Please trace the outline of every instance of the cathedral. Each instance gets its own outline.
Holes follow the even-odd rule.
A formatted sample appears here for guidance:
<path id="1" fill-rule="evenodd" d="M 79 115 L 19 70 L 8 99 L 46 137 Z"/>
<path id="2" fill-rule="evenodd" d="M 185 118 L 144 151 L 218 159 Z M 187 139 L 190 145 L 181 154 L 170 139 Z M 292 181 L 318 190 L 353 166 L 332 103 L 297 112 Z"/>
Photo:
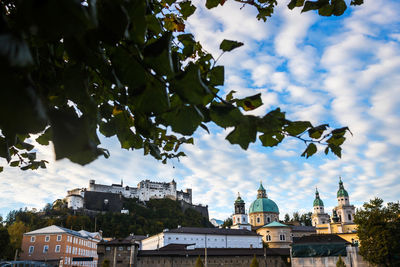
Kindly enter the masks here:
<path id="1" fill-rule="evenodd" d="M 262 236 L 263 241 L 271 248 L 289 248 L 292 241 L 292 237 L 299 237 L 305 235 L 316 234 L 335 234 L 352 243 L 358 243 L 356 224 L 354 223 L 355 207 L 350 204 L 349 194 L 345 189 L 341 178 L 339 178 L 339 187 L 337 193 L 337 197 L 338 205 L 332 210 L 332 217 L 324 211 L 324 204 L 317 189 L 315 192 L 315 198 L 313 202 L 312 226 L 305 226 L 287 225 L 279 222 L 279 209 L 276 203 L 272 200 L 268 198 L 266 191 L 261 182 L 257 192 L 256 199 L 251 203 L 247 215 L 244 201 L 239 194 L 234 203 L 234 213 L 232 216 L 232 229 L 245 229 L 255 231 Z"/>

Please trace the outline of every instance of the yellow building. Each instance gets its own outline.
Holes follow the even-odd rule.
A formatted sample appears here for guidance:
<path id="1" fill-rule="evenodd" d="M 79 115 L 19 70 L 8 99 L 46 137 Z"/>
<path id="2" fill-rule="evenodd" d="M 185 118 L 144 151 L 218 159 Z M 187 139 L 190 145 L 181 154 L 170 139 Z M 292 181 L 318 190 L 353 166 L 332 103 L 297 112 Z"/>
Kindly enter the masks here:
<path id="1" fill-rule="evenodd" d="M 355 209 L 354 205 L 350 205 L 350 200 L 348 192 L 344 188 L 342 181 L 340 177 L 339 184 L 339 188 L 337 192 L 337 196 L 338 204 L 333 210 L 332 218 L 324 212 L 324 205 L 322 200 L 320 199 L 318 190 L 316 190 L 316 197 L 313 203 L 314 209 L 312 217 L 312 223 L 316 228 L 317 234 L 336 234 L 347 241 L 353 243 L 358 243 L 359 241 L 357 234 L 357 226 L 354 222 Z"/>

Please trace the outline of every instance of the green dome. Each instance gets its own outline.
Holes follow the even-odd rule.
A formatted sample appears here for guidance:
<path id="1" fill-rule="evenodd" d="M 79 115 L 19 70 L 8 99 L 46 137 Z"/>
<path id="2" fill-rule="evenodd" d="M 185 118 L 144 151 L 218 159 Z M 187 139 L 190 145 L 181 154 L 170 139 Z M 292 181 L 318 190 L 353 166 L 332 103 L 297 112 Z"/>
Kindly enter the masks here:
<path id="1" fill-rule="evenodd" d="M 349 196 L 347 191 L 344 188 L 343 183 L 341 179 L 341 178 L 340 176 L 339 186 L 339 190 L 337 191 L 337 195 L 338 199 L 340 197 L 347 197 Z"/>
<path id="2" fill-rule="evenodd" d="M 244 202 L 239 195 L 235 201 L 235 204 L 244 203 Z"/>
<path id="3" fill-rule="evenodd" d="M 313 203 L 313 206 L 324 206 L 323 202 L 320 198 L 316 198 Z"/>
<path id="4" fill-rule="evenodd" d="M 267 198 L 259 198 L 252 202 L 249 209 L 249 214 L 259 212 L 266 212 L 279 213 L 279 211 L 278 207 L 275 202 Z"/>
<path id="5" fill-rule="evenodd" d="M 323 201 L 320 199 L 318 190 L 316 188 L 316 194 L 315 192 L 316 196 L 315 199 L 313 203 L 314 208 L 316 206 L 324 206 Z"/>

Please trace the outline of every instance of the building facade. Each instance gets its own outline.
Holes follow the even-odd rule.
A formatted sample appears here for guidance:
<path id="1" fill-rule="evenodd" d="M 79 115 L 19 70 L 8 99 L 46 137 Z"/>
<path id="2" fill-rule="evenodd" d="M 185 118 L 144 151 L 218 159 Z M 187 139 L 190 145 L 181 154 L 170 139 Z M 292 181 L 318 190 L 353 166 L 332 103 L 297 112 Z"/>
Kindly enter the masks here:
<path id="1" fill-rule="evenodd" d="M 357 234 L 357 226 L 354 222 L 355 209 L 354 205 L 350 205 L 350 200 L 348 192 L 345 189 L 341 178 L 339 178 L 339 188 L 337 192 L 337 197 L 338 205 L 334 208 L 332 212 L 332 216 L 328 222 L 325 216 L 318 212 L 318 208 L 316 211 L 316 207 L 319 207 L 319 211 L 323 210 L 323 203 L 317 199 L 317 195 L 319 199 L 319 194 L 316 193 L 316 198 L 314 201 L 314 212 L 312 216 L 313 221 L 313 225 L 315 225 L 318 234 L 336 234 L 347 241 L 351 243 L 360 243 Z"/>
<path id="2" fill-rule="evenodd" d="M 262 248 L 262 241 L 260 236 L 254 232 L 244 229 L 207 228 L 185 227 L 182 227 L 170 230 L 166 229 L 161 233 L 152 236 L 142 240 L 142 250 L 153 250 L 161 248 L 171 244 L 183 244 L 190 245 L 194 248 Z"/>
<path id="3" fill-rule="evenodd" d="M 292 243 L 291 232 L 292 234 L 291 227 L 289 226 L 275 221 L 261 227 L 256 230 L 257 234 L 261 235 L 264 242 L 271 248 L 290 248 L 290 244 Z"/>
<path id="4" fill-rule="evenodd" d="M 30 261 L 41 261 L 64 266 L 88 266 L 93 267 L 97 266 L 98 259 L 97 252 L 97 245 L 102 238 L 100 232 L 93 233 L 82 230 L 78 232 L 57 226 L 53 225 L 23 234 L 20 259 Z"/>
<path id="5" fill-rule="evenodd" d="M 315 199 L 313 203 L 313 213 L 311 218 L 312 220 L 312 225 L 315 226 L 320 224 L 324 224 L 329 222 L 330 221 L 330 217 L 324 210 L 324 204 L 319 195 L 319 193 L 317 189 L 316 188 Z"/>
<path id="6" fill-rule="evenodd" d="M 158 199 L 169 198 L 175 200 L 180 200 L 190 204 L 192 204 L 192 189 L 187 188 L 185 191 L 178 191 L 176 183 L 173 179 L 170 183 L 158 182 L 153 182 L 149 180 L 142 180 L 136 187 L 124 186 L 122 179 L 120 184 L 105 185 L 101 184 L 96 184 L 95 180 L 89 180 L 89 188 L 78 188 L 68 191 L 66 198 L 68 208 L 75 210 L 83 208 L 85 203 L 84 202 L 85 193 L 89 191 L 90 192 L 109 193 L 121 195 L 126 198 L 136 198 L 142 201 L 148 201 L 151 199 Z"/>

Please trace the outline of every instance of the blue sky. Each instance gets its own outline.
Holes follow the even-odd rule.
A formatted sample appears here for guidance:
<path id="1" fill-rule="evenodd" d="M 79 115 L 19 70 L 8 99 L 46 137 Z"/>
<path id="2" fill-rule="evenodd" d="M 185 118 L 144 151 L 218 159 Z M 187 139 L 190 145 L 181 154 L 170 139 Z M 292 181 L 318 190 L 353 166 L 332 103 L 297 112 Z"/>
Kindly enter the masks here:
<path id="1" fill-rule="evenodd" d="M 400 164 L 400 20 L 400 5 L 399 1 L 367 0 L 363 6 L 347 10 L 344 16 L 336 18 L 321 17 L 311 12 L 300 14 L 300 10 L 289 11 L 286 7 L 286 1 L 281 1 L 272 18 L 265 22 L 255 20 L 256 12 L 251 6 L 240 9 L 241 5 L 228 0 L 224 6 L 209 11 L 202 7 L 201 1 L 197 1 L 198 10 L 189 20 L 187 29 L 202 43 L 205 49 L 217 56 L 221 53 L 218 48 L 223 38 L 244 42 L 244 46 L 224 55 L 218 63 L 225 65 L 226 77 L 222 95 L 234 89 L 239 97 L 262 92 L 264 105 L 251 113 L 259 115 L 280 106 L 291 120 L 309 120 L 314 124 L 329 123 L 332 127 L 348 126 L 353 133 L 344 144 L 342 159 L 320 153 L 308 159 L 299 157 L 305 147 L 300 141 L 288 139 L 276 148 L 263 148 L 259 142 L 251 145 L 247 151 L 231 145 L 224 139 L 231 129 L 223 130 L 210 125 L 211 135 L 201 129 L 196 132 L 195 145 L 183 146 L 187 157 L 164 165 L 150 157 L 144 157 L 142 151 L 128 151 L 120 149 L 116 139 L 102 139 L 103 147 L 109 148 L 112 156 L 108 159 L 100 159 L 83 168 L 66 160 L 55 162 L 52 148 L 38 146 L 38 157 L 51 160 L 47 170 L 23 171 L 7 167 L 0 175 L 0 213 L 4 218 L 10 210 L 26 207 L 41 209 L 46 203 L 65 196 L 67 190 L 78 187 L 86 187 L 90 178 L 104 184 L 118 183 L 122 178 L 125 184 L 133 186 L 143 179 L 162 181 L 176 180 L 180 189 L 193 188 L 193 202 L 209 205 L 210 218 L 226 219 L 233 211 L 233 203 L 238 191 L 246 202 L 246 209 L 256 197 L 256 190 L 261 179 L 269 197 L 279 205 L 282 220 L 285 213 L 311 211 L 316 186 L 328 212 L 336 205 L 336 193 L 338 186 L 338 176 L 342 177 L 352 203 L 358 207 L 373 197 L 379 197 L 387 201 L 398 201 L 400 197 L 400 181 L 398 172 Z"/>

